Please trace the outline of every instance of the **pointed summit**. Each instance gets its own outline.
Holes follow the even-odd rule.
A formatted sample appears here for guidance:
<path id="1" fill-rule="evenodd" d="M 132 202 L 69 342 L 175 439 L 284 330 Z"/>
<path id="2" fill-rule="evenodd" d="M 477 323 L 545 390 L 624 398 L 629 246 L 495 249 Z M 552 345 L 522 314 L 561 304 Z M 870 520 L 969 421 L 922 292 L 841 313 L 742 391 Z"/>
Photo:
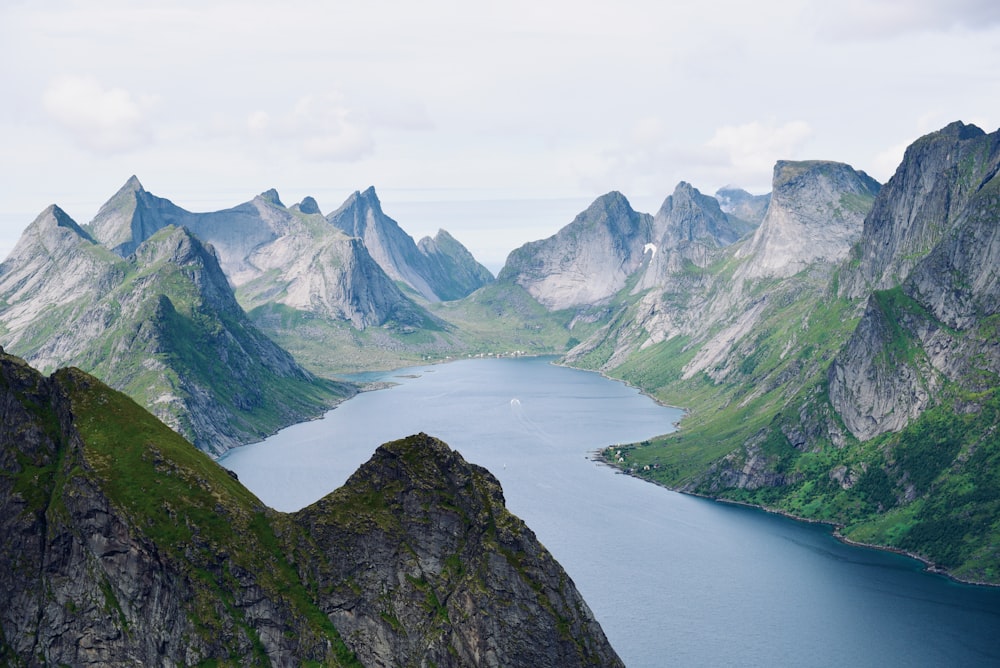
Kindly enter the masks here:
<path id="1" fill-rule="evenodd" d="M 425 258 L 419 251 L 412 237 L 403 230 L 395 220 L 384 214 L 373 186 L 362 192 L 355 192 L 335 211 L 327 216 L 327 221 L 348 235 L 361 239 L 369 254 L 390 278 L 405 283 L 429 301 L 440 301 L 442 297 L 437 293 L 432 284 L 434 278 L 426 266 Z"/>
<path id="2" fill-rule="evenodd" d="M 124 258 L 135 250 L 140 244 L 161 229 L 169 225 L 186 225 L 193 215 L 169 201 L 155 196 L 145 190 L 134 174 L 126 182 L 101 208 L 87 227 L 93 238 Z"/>
<path id="3" fill-rule="evenodd" d="M 608 299 L 624 287 L 628 277 L 643 263 L 646 245 L 652 241 L 652 216 L 634 211 L 628 201 L 621 193 L 613 191 L 598 198 L 571 223 L 547 239 L 526 244 L 511 253 L 497 280 L 514 282 L 527 290 L 537 301 L 550 310 L 558 310 L 585 304 L 596 304 Z"/>
<path id="4" fill-rule="evenodd" d="M 260 198 L 272 204 L 280 207 L 285 208 L 284 204 L 281 202 L 277 189 L 272 188 L 260 194 Z"/>
<path id="5" fill-rule="evenodd" d="M 662 248 L 676 248 L 684 244 L 698 242 L 713 248 L 721 247 L 734 243 L 752 228 L 736 220 L 732 220 L 724 213 L 716 199 L 703 194 L 687 182 L 681 181 L 676 187 L 673 193 L 665 199 L 654 219 L 654 226 L 660 236 L 657 243 Z"/>
<path id="6" fill-rule="evenodd" d="M 127 191 L 137 192 L 139 191 L 143 191 L 144 189 L 142 185 L 137 176 L 133 174 L 126 182 L 119 191 L 119 193 Z"/>

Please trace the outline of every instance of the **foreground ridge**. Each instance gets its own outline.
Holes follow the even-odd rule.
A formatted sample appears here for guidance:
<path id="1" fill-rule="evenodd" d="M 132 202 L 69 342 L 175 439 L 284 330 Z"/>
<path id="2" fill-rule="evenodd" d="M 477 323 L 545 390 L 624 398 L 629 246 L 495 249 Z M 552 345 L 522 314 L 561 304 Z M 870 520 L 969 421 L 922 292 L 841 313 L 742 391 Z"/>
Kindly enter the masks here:
<path id="1" fill-rule="evenodd" d="M 323 665 L 556 666 L 621 664 L 572 582 L 526 526 L 505 509 L 499 483 L 484 469 L 471 465 L 442 442 L 422 434 L 382 446 L 343 488 L 296 514 L 281 514 L 266 507 L 230 474 L 131 400 L 77 369 L 62 369 L 46 378 L 18 358 L 0 351 L 0 466 L 0 599 L 0 661 L 5 665 L 299 665 L 312 662 Z"/>

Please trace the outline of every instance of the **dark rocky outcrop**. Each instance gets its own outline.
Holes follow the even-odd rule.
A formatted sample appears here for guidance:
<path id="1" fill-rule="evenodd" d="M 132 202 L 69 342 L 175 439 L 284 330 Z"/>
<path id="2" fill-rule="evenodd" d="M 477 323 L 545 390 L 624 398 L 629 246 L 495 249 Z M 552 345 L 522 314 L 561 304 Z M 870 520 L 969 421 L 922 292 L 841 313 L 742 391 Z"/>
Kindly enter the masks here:
<path id="1" fill-rule="evenodd" d="M 0 352 L 0 600 L 0 659 L 6 665 L 304 665 L 575 666 L 622 665 L 567 576 L 523 524 L 505 510 L 499 485 L 487 471 L 468 464 L 438 440 L 421 435 L 383 446 L 341 490 L 290 516 L 268 510 L 233 477 L 126 397 L 75 369 L 62 369 L 46 379 L 22 361 Z"/>
<path id="2" fill-rule="evenodd" d="M 399 656 L 422 657 L 422 665 L 546 666 L 589 665 L 611 666 L 620 662 L 603 640 L 601 630 L 571 581 L 523 522 L 507 512 L 499 482 L 486 470 L 470 464 L 437 439 L 421 434 L 383 445 L 338 491 L 294 515 L 294 522 L 305 529 L 300 554 L 334 546 L 355 558 L 332 561 L 330 570 L 306 574 L 322 593 L 320 604 L 365 664 L 390 666 Z"/>

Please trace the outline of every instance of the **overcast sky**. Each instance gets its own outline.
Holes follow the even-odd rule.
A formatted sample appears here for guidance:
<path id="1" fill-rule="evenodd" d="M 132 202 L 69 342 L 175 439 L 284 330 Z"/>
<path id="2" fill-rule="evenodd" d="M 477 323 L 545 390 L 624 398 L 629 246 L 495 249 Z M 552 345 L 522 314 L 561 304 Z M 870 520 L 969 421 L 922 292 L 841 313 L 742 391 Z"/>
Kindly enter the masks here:
<path id="1" fill-rule="evenodd" d="M 884 182 L 891 176 L 907 143 L 956 119 L 975 123 L 988 132 L 1000 126 L 1000 2 L 993 0 L 618 1 L 392 2 L 133 2 L 102 0 L 37 2 L 2 0 L 0 4 L 0 257 L 39 211 L 56 202 L 82 225 L 134 173 L 150 191 L 194 212 L 228 208 L 274 186 L 288 205 L 312 194 L 327 213 L 354 191 L 375 185 L 386 211 L 416 238 L 444 226 L 492 268 L 512 247 L 552 234 L 592 199 L 610 190 L 621 190 L 639 210 L 653 212 L 681 179 L 709 194 L 730 183 L 760 194 L 769 191 L 772 167 L 777 159 L 828 159 L 846 162 Z M 533 209 L 522 200 L 546 200 Z"/>

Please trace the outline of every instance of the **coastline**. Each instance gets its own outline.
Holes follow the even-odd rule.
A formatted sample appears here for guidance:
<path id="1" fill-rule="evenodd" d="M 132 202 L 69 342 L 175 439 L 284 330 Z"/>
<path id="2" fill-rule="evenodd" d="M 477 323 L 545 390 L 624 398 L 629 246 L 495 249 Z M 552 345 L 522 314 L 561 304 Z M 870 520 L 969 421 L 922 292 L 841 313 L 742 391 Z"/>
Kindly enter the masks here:
<path id="1" fill-rule="evenodd" d="M 871 549 L 906 556 L 924 565 L 924 573 L 942 576 L 958 584 L 996 589 L 1000 587 L 1000 583 L 968 579 L 957 576 L 924 556 L 896 547 L 852 540 L 843 535 L 842 530 L 845 525 L 830 521 L 798 516 L 787 511 L 747 502 L 727 499 L 674 488 L 660 482 L 629 473 L 603 457 L 603 449 L 594 451 L 592 460 L 608 467 L 622 475 L 626 475 L 674 492 L 707 500 L 718 503 L 740 506 L 784 517 L 801 523 L 826 525 L 831 528 L 831 535 L 841 543 L 854 547 Z"/>

